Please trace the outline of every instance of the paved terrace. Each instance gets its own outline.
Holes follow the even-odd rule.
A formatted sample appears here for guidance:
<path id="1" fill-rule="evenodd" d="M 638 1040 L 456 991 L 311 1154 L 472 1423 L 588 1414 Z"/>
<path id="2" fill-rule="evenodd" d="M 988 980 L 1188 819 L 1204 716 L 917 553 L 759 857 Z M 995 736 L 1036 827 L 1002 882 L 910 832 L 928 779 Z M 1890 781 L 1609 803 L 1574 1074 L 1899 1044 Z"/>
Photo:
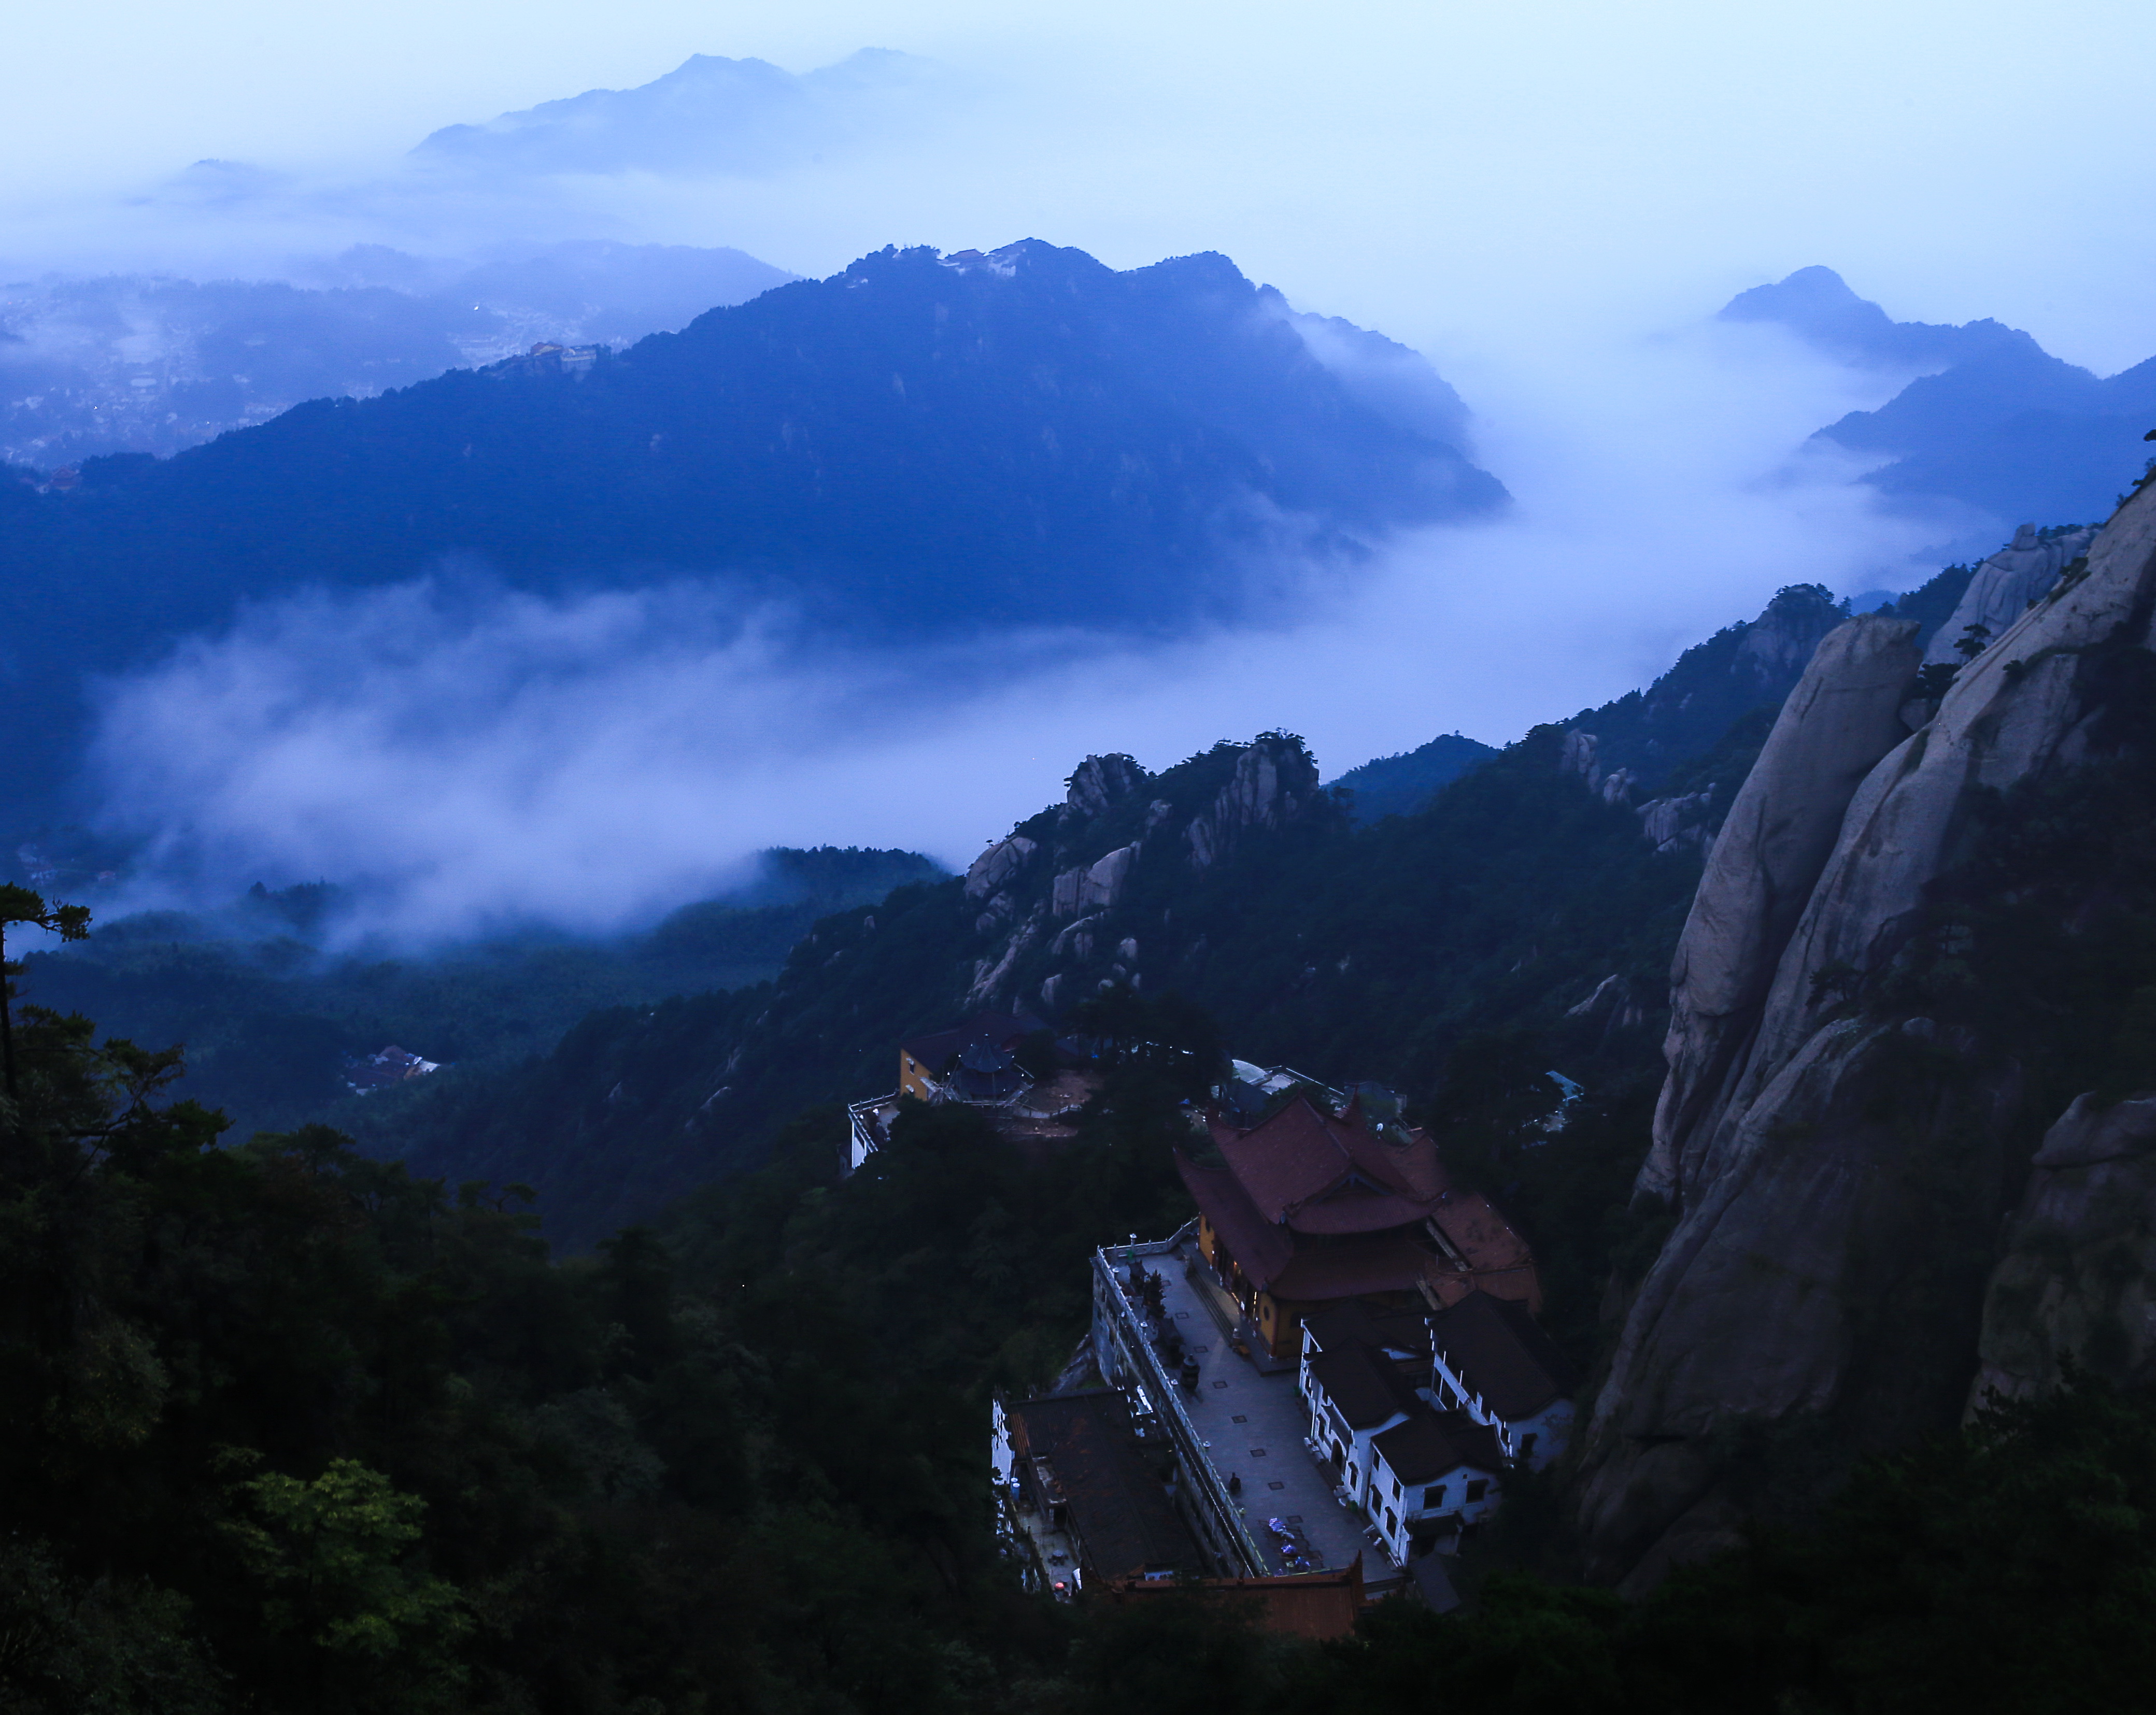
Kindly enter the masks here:
<path id="1" fill-rule="evenodd" d="M 1175 1390 L 1222 1483 L 1233 1476 L 1240 1479 L 1240 1504 L 1245 1528 L 1268 1559 L 1267 1573 L 1343 1568 L 1361 1552 L 1366 1585 L 1383 1588 L 1401 1571 L 1359 1513 L 1335 1498 L 1333 1474 L 1303 1444 L 1308 1422 L 1292 1364 L 1260 1366 L 1234 1351 L 1235 1306 L 1207 1277 L 1194 1236 L 1186 1236 L 1168 1252 L 1139 1246 L 1138 1261 L 1163 1280 L 1163 1308 L 1200 1366 L 1197 1388 Z M 1118 1282 L 1127 1281 L 1122 1247 L 1105 1252 Z M 1286 1539 L 1269 1525 L 1276 1518 L 1289 1528 Z"/>

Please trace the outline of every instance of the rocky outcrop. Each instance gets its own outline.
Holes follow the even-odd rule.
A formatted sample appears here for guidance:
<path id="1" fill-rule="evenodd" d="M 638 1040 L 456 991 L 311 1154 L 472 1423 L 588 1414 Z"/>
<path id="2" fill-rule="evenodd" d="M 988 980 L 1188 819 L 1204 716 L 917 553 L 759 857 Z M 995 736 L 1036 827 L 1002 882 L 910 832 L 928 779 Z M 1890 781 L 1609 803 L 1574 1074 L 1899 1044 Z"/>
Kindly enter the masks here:
<path id="1" fill-rule="evenodd" d="M 1033 945 L 1041 926 L 1042 913 L 1038 907 L 1014 929 L 997 956 L 976 960 L 973 980 L 964 1001 L 969 1010 L 986 1005 L 1001 993 L 1024 955 Z"/>
<path id="2" fill-rule="evenodd" d="M 1712 788 L 1691 793 L 1652 800 L 1637 806 L 1643 837 L 1661 852 L 1668 853 L 1691 845 L 1705 852 L 1713 842 L 1707 825 L 1715 795 Z"/>
<path id="3" fill-rule="evenodd" d="M 1896 743 L 1885 728 L 1913 657 L 1906 631 L 1887 619 L 1854 622 L 1830 637 L 1784 713 L 1715 846 L 1676 962 L 1668 1079 L 1639 1197 L 1668 1209 L 1674 1227 L 1631 1298 L 1582 1444 L 1575 1498 L 1591 1570 L 1641 1587 L 1677 1560 L 1723 1543 L 1759 1492 L 1763 1446 L 1822 1482 L 1852 1458 L 1953 1421 L 1974 1369 L 1980 1307 L 2009 1177 L 2001 1139 L 2017 1094 L 2013 1066 L 1964 1066 L 1968 1042 L 1925 1018 L 1853 1013 L 1843 1001 L 1904 949 L 1977 795 L 2077 765 L 2092 741 L 2078 666 L 2083 652 L 2117 640 L 2145 642 L 2156 582 L 2156 487 L 2129 500 L 2090 548 L 2087 571 L 2025 611 L 1958 677 L 1927 728 Z"/>
<path id="4" fill-rule="evenodd" d="M 1918 668 L 1915 622 L 1869 617 L 1849 621 L 1820 642 L 1734 801 L 1707 861 L 1672 965 L 1672 1019 L 1665 1050 L 1670 1068 L 1657 1109 L 1653 1149 L 1640 1180 L 1644 1190 L 1664 1200 L 1678 1200 L 1684 1174 L 1713 1129 L 1702 1120 L 1721 1094 L 1736 1054 L 1754 1027 L 1782 953 L 1834 847 L 1851 800 L 1871 769 L 1907 735 L 1897 714 Z M 1692 1146 L 1692 1160 L 1679 1159 L 1683 1144 Z"/>
<path id="5" fill-rule="evenodd" d="M 1974 1410 L 1994 1395 L 2015 1399 L 2044 1392 L 2057 1384 L 2066 1362 L 2123 1383 L 2156 1377 L 2156 1093 L 2142 1093 L 2105 1108 L 2085 1093 L 2053 1124 L 2032 1163 L 2030 1179 L 2008 1231 L 2004 1254 L 1987 1283 L 1979 1345 L 1979 1369 L 1968 1402 Z"/>
<path id="6" fill-rule="evenodd" d="M 1599 764 L 1600 740 L 1599 734 L 1575 727 L 1567 732 L 1558 761 L 1561 770 L 1578 776 L 1589 790 L 1608 804 L 1627 802 L 1638 777 L 1631 769 L 1620 767 L 1605 774 Z"/>
<path id="7" fill-rule="evenodd" d="M 1082 822 L 1102 816 L 1142 789 L 1148 777 L 1146 770 L 1128 755 L 1088 755 L 1068 779 L 1066 801 L 1060 815 L 1060 820 Z"/>
<path id="8" fill-rule="evenodd" d="M 2026 524 L 2019 529 L 2009 546 L 1979 563 L 1951 617 L 1933 637 L 1925 655 L 1926 663 L 1959 664 L 1964 658 L 1959 646 L 1973 627 L 1980 627 L 1983 639 L 1999 637 L 2037 600 L 2050 592 L 2066 567 L 2086 555 L 2098 534 L 2094 526 L 2046 534 Z"/>
<path id="9" fill-rule="evenodd" d="M 1245 745 L 1220 745 L 1156 777 L 1127 755 L 1088 755 L 1070 776 L 1065 802 L 1030 819 L 981 853 L 965 878 L 965 921 L 985 945 L 977 946 L 968 1005 L 1004 1004 L 1037 995 L 1050 1011 L 1116 980 L 1141 985 L 1137 949 L 1143 934 L 1157 962 L 1172 965 L 1178 955 L 1170 911 L 1138 905 L 1147 864 L 1182 860 L 1204 871 L 1245 841 L 1341 811 L 1319 786 L 1317 765 L 1299 738 L 1271 732 Z"/>
<path id="10" fill-rule="evenodd" d="M 1060 918 L 1075 912 L 1116 905 L 1122 899 L 1142 847 L 1136 842 L 1111 851 L 1090 865 L 1081 865 L 1056 875 L 1051 891 L 1051 914 Z"/>
<path id="11" fill-rule="evenodd" d="M 1270 734 L 1260 735 L 1239 758 L 1234 775 L 1208 809 L 1193 820 L 1184 833 L 1191 864 L 1204 869 L 1232 850 L 1245 832 L 1254 828 L 1278 829 L 1292 821 L 1312 802 L 1320 790 L 1317 766 L 1299 740 Z"/>
<path id="12" fill-rule="evenodd" d="M 992 845 L 969 867 L 964 883 L 964 896 L 970 901 L 985 900 L 1015 878 L 1039 850 L 1036 842 L 1015 833 Z"/>

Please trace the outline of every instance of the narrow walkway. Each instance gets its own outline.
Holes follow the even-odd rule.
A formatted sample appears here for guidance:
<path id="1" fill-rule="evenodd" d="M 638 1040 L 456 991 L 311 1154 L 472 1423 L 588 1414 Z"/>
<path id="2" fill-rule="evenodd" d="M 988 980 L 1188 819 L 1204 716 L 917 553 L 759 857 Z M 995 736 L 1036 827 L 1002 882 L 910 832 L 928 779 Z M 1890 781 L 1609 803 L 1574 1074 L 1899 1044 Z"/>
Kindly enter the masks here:
<path id="1" fill-rule="evenodd" d="M 1240 1478 L 1240 1496 L 1250 1533 L 1272 1556 L 1276 1571 L 1299 1571 L 1345 1567 L 1360 1551 L 1367 1582 L 1383 1582 L 1399 1569 L 1374 1537 L 1365 1533 L 1364 1519 L 1334 1498 L 1332 1475 L 1304 1446 L 1307 1417 L 1296 1388 L 1294 1365 L 1281 1365 L 1266 1373 L 1232 1350 L 1210 1281 L 1186 1279 L 1182 1264 L 1198 1254 L 1193 1241 L 1178 1254 L 1145 1259 L 1163 1277 L 1164 1308 L 1199 1364 L 1199 1385 L 1181 1397 L 1221 1477 Z"/>

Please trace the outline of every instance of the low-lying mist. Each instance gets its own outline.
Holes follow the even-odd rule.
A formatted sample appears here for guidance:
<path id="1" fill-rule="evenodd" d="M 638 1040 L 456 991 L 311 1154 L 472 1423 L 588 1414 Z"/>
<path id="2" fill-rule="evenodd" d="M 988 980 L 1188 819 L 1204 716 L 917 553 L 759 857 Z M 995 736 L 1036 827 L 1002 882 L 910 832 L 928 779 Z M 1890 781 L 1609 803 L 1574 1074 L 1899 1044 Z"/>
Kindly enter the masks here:
<path id="1" fill-rule="evenodd" d="M 1532 361 L 1491 361 L 1460 379 L 1484 412 L 1479 453 L 1519 499 L 1506 520 L 1393 539 L 1353 578 L 1282 568 L 1274 605 L 1255 622 L 1140 646 L 1068 627 L 882 651 L 830 643 L 779 609 L 747 605 L 724 577 L 549 596 L 510 591 L 470 567 L 364 594 L 318 594 L 250 610 L 227 631 L 189 640 L 151 672 L 105 683 L 89 786 L 104 830 L 144 843 L 130 904 L 222 899 L 248 883 L 335 880 L 351 902 L 331 936 L 422 946 L 539 923 L 582 934 L 626 930 L 738 883 L 759 849 L 830 843 L 911 847 L 962 868 L 984 842 L 1060 794 L 1062 778 L 1086 752 L 1126 750 L 1158 768 L 1220 739 L 1283 726 L 1308 737 L 1328 775 L 1455 728 L 1494 744 L 1646 682 L 1690 643 L 1756 612 L 1782 584 L 1820 581 L 1840 591 L 1907 586 L 1937 565 L 1933 546 L 1973 520 L 1885 517 L 1851 472 L 1790 458 L 1806 431 L 1898 384 L 1825 364 L 1772 328 L 1711 326 L 1594 351 L 1546 341 Z"/>

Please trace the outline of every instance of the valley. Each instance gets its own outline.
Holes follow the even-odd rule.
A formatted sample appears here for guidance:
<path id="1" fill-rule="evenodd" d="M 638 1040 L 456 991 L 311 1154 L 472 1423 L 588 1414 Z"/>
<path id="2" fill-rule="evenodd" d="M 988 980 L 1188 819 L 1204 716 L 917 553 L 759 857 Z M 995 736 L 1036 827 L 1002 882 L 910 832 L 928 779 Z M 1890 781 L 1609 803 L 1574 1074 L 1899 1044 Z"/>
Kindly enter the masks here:
<path id="1" fill-rule="evenodd" d="M 1938 95 L 1887 8 L 1810 84 L 1801 30 L 1753 44 L 1770 76 L 1640 13 L 1653 65 L 1580 19 L 1492 57 L 1511 18 L 1302 28 L 1239 18 L 1193 53 L 1179 17 L 963 49 L 870 46 L 806 13 L 752 55 L 691 52 L 657 15 L 508 17 L 367 19 L 432 92 L 262 163 L 233 156 L 1 210 L 0 535 L 0 1715 L 1856 1715 L 2140 1707 L 2156 1655 L 2156 364 L 2131 299 L 2130 220 L 2089 241 L 1984 203 L 1981 249 L 1954 249 L 1995 74 Z M 2014 134 L 2030 162 L 2133 103 L 2087 96 L 2071 120 Z"/>

